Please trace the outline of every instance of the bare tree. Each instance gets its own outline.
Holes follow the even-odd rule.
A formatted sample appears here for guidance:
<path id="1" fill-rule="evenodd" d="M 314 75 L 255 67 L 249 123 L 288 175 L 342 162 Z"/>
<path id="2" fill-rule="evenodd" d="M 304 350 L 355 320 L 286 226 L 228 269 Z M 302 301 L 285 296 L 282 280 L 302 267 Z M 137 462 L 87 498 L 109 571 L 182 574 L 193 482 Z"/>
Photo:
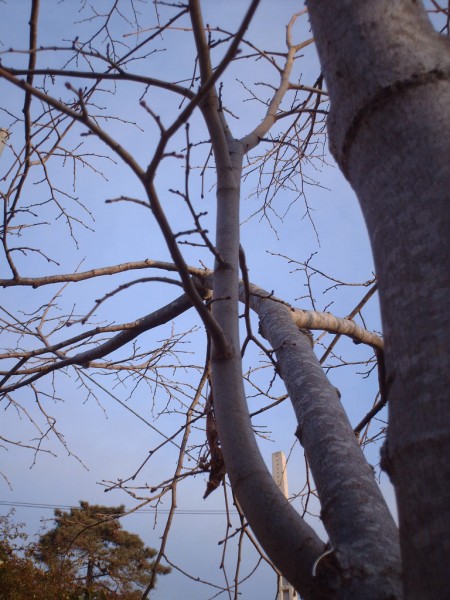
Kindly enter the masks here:
<path id="1" fill-rule="evenodd" d="M 448 345 L 450 335 L 448 317 L 441 318 L 448 294 L 449 216 L 450 94 L 450 46 L 448 40 L 434 31 L 418 2 L 353 3 L 335 10 L 322 2 L 309 2 L 309 10 L 331 99 L 330 140 L 336 159 L 357 193 L 367 222 L 376 264 L 386 345 L 386 382 L 389 399 L 389 422 L 388 437 L 383 450 L 383 465 L 394 483 L 399 509 L 405 596 L 409 598 L 446 598 L 450 593 L 448 566 L 442 555 L 448 555 L 450 482 L 447 457 L 450 449 L 448 390 L 450 371 Z M 360 50 L 362 38 L 366 42 Z"/>
<path id="2" fill-rule="evenodd" d="M 363 283 L 368 288 L 345 319 L 316 309 L 311 280 L 319 275 L 330 289 L 348 286 L 305 261 L 288 260 L 305 275 L 310 307 L 297 309 L 251 282 L 241 233 L 242 184 L 256 176 L 257 214 L 273 226 L 278 198 L 288 191 L 292 202 L 302 199 L 311 218 L 305 194 L 306 164 L 323 159 L 323 137 L 328 95 L 319 72 L 303 85 L 298 60 L 312 47 L 305 9 L 288 20 L 284 52 L 259 48 L 247 34 L 260 1 L 251 1 L 234 31 L 205 24 L 199 0 L 190 0 L 186 5 L 154 2 L 145 4 L 115 2 L 103 15 L 88 8 L 72 37 L 45 45 L 38 41 L 39 0 L 30 1 L 29 47 L 5 50 L 0 71 L 3 83 L 22 95 L 20 108 L 1 106 L 9 135 L 1 137 L 10 154 L 4 178 L 3 262 L 10 275 L 0 280 L 4 288 L 33 290 L 34 306 L 27 295 L 21 312 L 3 308 L 2 402 L 37 428 L 37 442 L 4 435 L 2 441 L 48 453 L 47 440 L 51 434 L 71 452 L 48 409 L 48 401 L 58 399 L 62 376 L 70 372 L 87 397 L 96 397 L 98 387 L 113 397 L 117 384 L 132 391 L 145 384 L 152 392 L 155 406 L 164 396 L 165 407 L 156 411 L 181 416 L 184 422 L 160 445 L 176 444 L 179 453 L 173 475 L 156 486 L 132 487 L 137 475 L 160 447 L 155 447 L 133 475 L 108 485 L 156 507 L 163 497 L 171 496 L 171 507 L 156 562 L 170 561 L 166 551 L 180 481 L 209 471 L 207 495 L 222 483 L 226 472 L 241 521 L 238 540 L 247 535 L 265 558 L 299 590 L 303 598 L 402 598 L 402 575 L 398 531 L 362 449 L 368 422 L 395 396 L 385 461 L 399 497 L 405 597 L 447 597 L 442 577 L 431 573 L 421 551 L 435 564 L 443 564 L 444 515 L 448 509 L 448 489 L 441 484 L 448 433 L 442 384 L 448 373 L 443 362 L 430 370 L 428 357 L 443 347 L 448 337 L 441 314 L 446 276 L 439 261 L 429 261 L 449 243 L 443 202 L 449 133 L 444 101 L 449 58 L 447 42 L 432 31 L 417 3 L 398 2 L 394 11 L 383 2 L 366 2 L 328 8 L 312 1 L 310 9 L 324 72 L 331 95 L 331 138 L 335 156 L 360 197 L 372 239 L 382 295 L 384 325 L 389 346 L 385 361 L 383 338 L 354 321 L 378 287 L 374 277 Z M 126 193 L 107 202 L 151 215 L 165 243 L 164 259 L 122 260 L 113 265 L 62 270 L 52 255 L 52 245 L 35 234 L 51 222 L 77 243 L 92 226 L 88 189 L 79 180 L 82 167 L 102 177 L 105 163 L 122 164 L 133 176 Z M 275 381 L 282 379 L 297 417 L 297 433 L 315 483 L 306 484 L 306 506 L 312 493 L 319 498 L 326 543 L 280 493 L 261 456 L 246 399 L 252 387 L 267 401 L 261 413 L 287 398 L 271 394 Z M 357 426 L 352 428 L 337 391 L 320 365 L 330 357 L 333 366 L 349 363 L 334 351 L 342 335 L 372 350 L 365 362 L 367 375 L 377 363 L 380 390 L 375 402 Z M 193 307 L 205 332 L 205 365 L 189 364 L 181 346 L 190 331 L 174 331 L 149 351 L 145 334 L 176 319 Z M 242 106 L 226 94 L 232 73 L 248 62 L 269 69 L 256 87 L 244 79 L 241 87 L 260 112 L 254 124 L 230 125 Z M 151 313 L 128 321 L 120 297 L 157 283 L 159 299 Z M 108 280 L 90 289 L 91 308 L 81 313 L 66 289 Z M 164 80 L 149 76 L 161 52 L 173 75 Z M 431 148 L 429 162 L 411 151 L 420 121 L 424 147 Z M 258 354 L 269 377 L 261 380 L 242 363 Z M 121 89 L 126 86 L 136 99 L 132 116 L 120 107 Z M 237 598 L 240 578 L 238 559 L 234 579 L 219 590 Z M 214 193 L 216 198 L 215 227 L 201 200 Z M 102 322 L 97 315 L 115 298 L 117 315 Z M 127 146 L 127 130 L 142 131 L 139 148 Z M 424 40 L 429 53 L 410 52 L 417 40 Z M 414 173 L 421 173 L 417 161 L 424 163 L 419 188 L 410 185 Z M 419 419 L 406 408 L 416 392 Z M 135 277 L 136 270 L 156 270 L 166 274 Z M 71 165 L 72 191 L 60 170 Z M 426 486 L 441 490 L 434 506 Z M 182 287 L 182 295 L 170 300 L 170 286 Z M 107 257 L 116 256 L 114 246 L 96 250 Z M 202 422 L 203 441 L 191 436 Z M 327 339 L 321 359 L 313 350 Z M 420 552 L 411 541 L 420 530 Z M 398 145 L 390 165 L 383 158 Z M 180 54 L 179 35 L 189 38 Z M 426 592 L 415 578 L 418 572 L 426 583 Z M 332 336 L 313 339 L 312 330 Z M 193 170 L 199 171 L 201 185 L 193 181 Z M 405 103 L 391 108 L 398 94 Z M 400 177 L 397 155 L 406 169 Z M 424 297 L 431 308 L 424 319 Z M 151 580 L 143 597 L 147 597 L 155 582 Z M 76 190 L 82 188 L 86 199 L 80 200 Z M 52 289 L 50 300 L 40 291 Z M 50 266 L 44 272 L 40 258 Z"/>

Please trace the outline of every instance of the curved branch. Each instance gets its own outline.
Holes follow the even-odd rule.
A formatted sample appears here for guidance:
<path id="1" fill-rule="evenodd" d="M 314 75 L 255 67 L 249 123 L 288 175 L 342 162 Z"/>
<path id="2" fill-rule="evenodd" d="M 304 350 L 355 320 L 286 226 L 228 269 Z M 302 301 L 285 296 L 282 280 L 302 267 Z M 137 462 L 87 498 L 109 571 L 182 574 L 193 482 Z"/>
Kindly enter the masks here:
<path id="1" fill-rule="evenodd" d="M 38 373 L 15 384 L 2 388 L 1 392 L 5 394 L 22 387 L 26 386 L 47 374 L 67 367 L 73 365 L 79 365 L 83 367 L 89 366 L 89 363 L 114 351 L 131 341 L 144 332 L 163 324 L 175 318 L 192 307 L 192 302 L 187 294 L 183 294 L 172 302 L 135 322 L 134 326 L 119 333 L 110 339 L 96 347 L 59 361 L 52 364 L 44 368 Z M 0 386 L 4 385 L 9 378 L 15 371 L 13 368 L 10 373 L 0 382 Z M 25 363 L 24 358 L 19 362 L 19 366 Z"/>
<path id="2" fill-rule="evenodd" d="M 29 286 L 36 288 L 46 285 L 58 283 L 77 282 L 101 276 L 111 275 L 132 270 L 152 268 L 173 272 L 177 272 L 178 268 L 174 263 L 145 259 L 146 260 L 123 263 L 111 266 L 95 268 L 87 271 L 74 273 L 53 275 L 42 277 L 23 277 L 21 276 L 16 279 L 0 279 L 0 287 Z M 188 266 L 189 274 L 201 277 L 205 276 L 205 270 Z"/>
<path id="3" fill-rule="evenodd" d="M 81 71 L 65 70 L 48 68 L 42 69 L 22 69 L 8 68 L 4 66 L 5 71 L 14 76 L 26 75 L 30 77 L 37 75 L 56 77 L 74 78 L 83 79 L 92 79 L 96 81 L 107 80 L 111 80 L 117 83 L 124 82 L 132 82 L 145 84 L 146 86 L 155 87 L 169 91 L 190 99 L 195 98 L 195 93 L 188 89 L 176 84 L 146 76 L 130 73 L 119 69 L 117 73 L 105 72 Z"/>
<path id="4" fill-rule="evenodd" d="M 329 313 L 305 310 L 293 307 L 287 303 L 266 292 L 254 284 L 248 283 L 249 294 L 261 299 L 268 299 L 282 304 L 287 307 L 294 322 L 300 329 L 318 330 L 336 334 L 337 337 L 343 335 L 350 337 L 357 344 L 367 344 L 376 351 L 384 351 L 384 340 L 376 334 L 357 325 L 350 317 L 341 318 Z M 92 278 L 111 275 L 132 270 L 151 268 L 173 272 L 178 272 L 178 267 L 173 263 L 146 259 L 142 261 L 124 263 L 107 267 L 101 267 L 82 272 L 31 278 L 27 277 L 20 277 L 16 279 L 0 279 L 0 286 L 4 287 L 23 286 L 29 286 L 35 288 L 52 284 L 84 281 Z M 56 351 L 99 333 L 130 331 L 130 337 L 115 349 L 134 339 L 137 335 L 157 325 L 151 325 L 155 312 L 131 322 L 112 326 L 98 327 L 43 349 L 37 349 L 28 353 L 18 352 L 0 355 L 0 359 L 4 358 L 19 357 L 26 360 L 50 351 Z M 187 265 L 187 269 L 190 275 L 196 277 L 209 292 L 213 289 L 213 283 L 212 272 Z M 245 289 L 241 285 L 239 298 L 242 303 L 247 303 Z M 108 352 L 96 355 L 93 359 L 105 357 Z M 205 290 L 204 298 L 208 297 Z M 148 328 L 145 323 L 151 324 Z M 126 340 L 125 335 L 121 339 Z"/>
<path id="5" fill-rule="evenodd" d="M 144 172 L 132 155 L 125 150 L 118 142 L 111 137 L 91 119 L 87 115 L 85 111 L 78 112 L 70 108 L 62 102 L 31 85 L 26 81 L 17 78 L 10 70 L 0 66 L 0 77 L 2 77 L 15 86 L 20 88 L 60 112 L 69 116 L 75 121 L 82 123 L 94 134 L 108 146 L 128 165 L 141 181 L 143 180 Z"/>
<path id="6" fill-rule="evenodd" d="M 305 42 L 294 45 L 292 43 L 291 34 L 292 28 L 297 18 L 306 12 L 306 9 L 292 16 L 286 30 L 286 43 L 288 50 L 286 57 L 284 68 L 280 73 L 280 82 L 278 87 L 270 102 L 265 116 L 259 125 L 249 134 L 240 140 L 245 146 L 247 152 L 257 146 L 262 138 L 265 136 L 275 123 L 277 116 L 277 112 L 286 93 L 291 87 L 289 80 L 293 65 L 296 53 L 301 49 L 313 43 L 313 38 L 309 39 Z"/>
<path id="7" fill-rule="evenodd" d="M 317 311 L 306 311 L 299 309 L 291 309 L 293 322 L 301 329 L 323 330 L 328 332 L 348 336 L 357 344 L 363 343 L 368 345 L 377 350 L 381 350 L 385 347 L 382 338 L 375 333 L 367 330 L 357 325 L 353 320 L 337 317 L 330 313 L 325 313 Z"/>
<path id="8" fill-rule="evenodd" d="M 292 306 L 268 292 L 260 288 L 256 284 L 249 283 L 250 298 L 265 300 L 270 300 L 286 307 L 289 311 L 291 318 L 299 329 L 318 330 L 345 336 L 350 338 L 357 344 L 365 344 L 370 346 L 376 351 L 384 351 L 384 340 L 377 334 L 357 325 L 352 319 L 338 317 L 330 313 L 317 311 L 299 309 Z M 213 286 L 211 275 L 207 272 L 203 271 L 201 276 L 202 284 L 211 290 Z M 239 298 L 241 302 L 245 304 L 246 298 L 245 287 L 241 281 L 239 293 Z M 250 306 L 253 310 L 257 303 L 250 301 Z"/>
<path id="9" fill-rule="evenodd" d="M 259 289 L 259 293 L 250 295 L 250 305 L 259 315 L 261 333 L 271 344 L 275 350 L 280 371 L 293 405 L 298 421 L 297 435 L 306 453 L 317 488 L 322 508 L 321 514 L 333 549 L 333 558 L 338 561 L 341 573 L 347 572 L 353 592 L 347 591 L 346 597 L 356 597 L 357 589 L 381 589 L 381 585 L 386 586 L 386 572 L 392 572 L 392 590 L 396 591 L 400 581 L 400 565 L 398 535 L 394 522 L 375 479 L 371 468 L 364 456 L 343 408 L 336 390 L 327 379 L 313 350 L 309 339 L 296 326 L 288 307 L 272 299 L 268 293 Z M 318 577 L 326 576 L 327 559 L 320 561 Z M 339 585 L 347 586 L 342 580 Z"/>
<path id="10" fill-rule="evenodd" d="M 253 530 L 264 549 L 275 564 L 283 565 L 283 573 L 294 586 L 304 591 L 307 598 L 318 597 L 316 582 L 311 578 L 312 565 L 323 552 L 324 545 L 316 534 L 287 501 L 276 485 L 259 451 L 251 425 L 243 386 L 239 336 L 238 288 L 239 284 L 239 221 L 240 183 L 245 146 L 233 139 L 227 125 L 215 90 L 213 88 L 202 105 L 203 114 L 210 133 L 217 171 L 217 226 L 216 249 L 225 262 L 217 264 L 213 278 L 213 315 L 226 334 L 228 347 L 226 353 L 212 344 L 212 384 L 215 414 L 218 427 L 223 455 L 233 490 Z M 190 0 L 191 17 L 203 81 L 207 80 L 211 70 L 211 62 L 198 0 Z M 251 7 L 256 7 L 257 2 L 253 2 Z"/>

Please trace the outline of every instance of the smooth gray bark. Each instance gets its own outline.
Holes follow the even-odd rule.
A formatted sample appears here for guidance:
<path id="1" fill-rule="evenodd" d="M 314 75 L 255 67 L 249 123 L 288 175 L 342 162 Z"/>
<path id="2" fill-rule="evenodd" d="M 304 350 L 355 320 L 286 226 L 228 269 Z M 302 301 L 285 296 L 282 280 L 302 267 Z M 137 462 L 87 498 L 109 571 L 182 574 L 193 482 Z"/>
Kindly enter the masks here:
<path id="1" fill-rule="evenodd" d="M 276 485 L 263 460 L 256 443 L 247 407 L 243 383 L 239 333 L 239 276 L 240 186 L 243 156 L 248 146 L 234 139 L 228 128 L 215 91 L 211 89 L 200 105 L 210 135 L 215 161 L 217 178 L 216 261 L 213 278 L 213 294 L 212 311 L 215 321 L 222 332 L 224 343 L 218 343 L 212 338 L 211 360 L 213 403 L 224 459 L 233 490 L 249 523 L 266 553 L 291 584 L 301 591 L 306 600 L 327 596 L 317 594 L 317 582 L 310 577 L 314 563 L 324 550 L 324 545 L 312 529 L 289 504 Z M 198 0 L 190 0 L 190 12 L 203 84 L 213 73 Z"/>
<path id="2" fill-rule="evenodd" d="M 225 263 L 216 266 L 213 281 L 213 316 L 226 334 L 228 349 L 226 354 L 212 346 L 212 384 L 215 412 L 224 459 L 232 488 L 248 521 L 264 550 L 290 583 L 300 591 L 305 599 L 332 597 L 318 592 L 326 587 L 311 577 L 313 565 L 324 550 L 324 545 L 312 529 L 291 506 L 280 492 L 266 466 L 256 442 L 248 410 L 243 383 L 239 335 L 239 268 L 238 263 L 240 182 L 243 150 L 229 140 L 232 169 L 218 169 L 218 203 L 216 248 Z"/>
<path id="3" fill-rule="evenodd" d="M 395 486 L 399 512 L 405 598 L 442 600 L 450 598 L 449 556 L 450 552 L 450 414 L 448 395 L 450 384 L 449 344 L 450 334 L 449 296 L 450 166 L 450 43 L 433 31 L 419 3 L 408 0 L 369 0 L 331 2 L 308 0 L 310 17 L 331 101 L 329 124 L 330 145 L 337 161 L 355 190 L 364 213 L 372 245 L 378 279 L 385 343 L 389 414 L 388 436 L 384 451 L 383 463 Z"/>

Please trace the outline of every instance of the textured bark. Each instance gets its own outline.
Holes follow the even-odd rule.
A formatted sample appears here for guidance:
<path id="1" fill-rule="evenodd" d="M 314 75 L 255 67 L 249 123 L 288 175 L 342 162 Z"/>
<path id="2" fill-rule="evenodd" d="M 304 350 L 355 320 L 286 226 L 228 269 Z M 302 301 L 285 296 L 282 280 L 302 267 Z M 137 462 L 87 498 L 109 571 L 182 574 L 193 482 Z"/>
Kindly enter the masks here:
<path id="1" fill-rule="evenodd" d="M 448 40 L 436 35 L 428 22 L 419 3 L 405 0 L 367 0 L 332 3 L 321 0 L 310 0 L 308 4 L 313 29 L 331 101 L 329 125 L 330 144 L 336 159 L 358 195 L 370 235 L 378 279 L 385 344 L 389 411 L 388 439 L 384 451 L 384 465 L 394 484 L 398 501 L 405 598 L 442 600 L 450 598 L 450 580 L 448 576 L 450 548 L 450 412 L 448 396 L 450 370 L 448 346 L 450 336 L 448 259 L 450 255 L 449 241 L 450 147 L 450 49 Z"/>
<path id="2" fill-rule="evenodd" d="M 341 581 L 334 597 L 339 599 L 362 598 L 366 600 L 382 598 L 401 598 L 400 562 L 397 529 L 375 480 L 374 475 L 359 446 L 335 388 L 328 381 L 313 350 L 308 336 L 302 333 L 293 321 L 289 308 L 270 299 L 262 299 L 269 294 L 251 285 L 250 305 L 260 316 L 260 331 L 276 350 L 277 361 L 296 414 L 298 423 L 298 437 L 305 450 L 315 481 L 322 507 L 321 516 L 329 537 Z"/>

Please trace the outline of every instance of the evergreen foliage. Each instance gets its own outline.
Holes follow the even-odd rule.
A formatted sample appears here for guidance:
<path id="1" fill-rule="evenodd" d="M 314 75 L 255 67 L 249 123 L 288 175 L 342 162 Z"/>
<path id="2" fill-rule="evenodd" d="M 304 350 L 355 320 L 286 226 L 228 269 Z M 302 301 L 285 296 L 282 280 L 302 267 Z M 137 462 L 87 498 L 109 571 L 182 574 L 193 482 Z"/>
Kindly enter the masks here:
<path id="1" fill-rule="evenodd" d="M 139 600 L 153 573 L 156 550 L 145 545 L 139 536 L 124 530 L 119 520 L 125 513 L 124 506 L 112 507 L 93 505 L 81 500 L 80 506 L 69 511 L 55 510 L 55 526 L 41 536 L 37 544 L 27 544 L 27 536 L 21 532 L 21 526 L 12 522 L 11 515 L 0 517 L 0 600 L 23 600 L 27 599 L 42 600 Z M 170 572 L 170 568 L 158 564 L 157 574 L 166 574 Z"/>

